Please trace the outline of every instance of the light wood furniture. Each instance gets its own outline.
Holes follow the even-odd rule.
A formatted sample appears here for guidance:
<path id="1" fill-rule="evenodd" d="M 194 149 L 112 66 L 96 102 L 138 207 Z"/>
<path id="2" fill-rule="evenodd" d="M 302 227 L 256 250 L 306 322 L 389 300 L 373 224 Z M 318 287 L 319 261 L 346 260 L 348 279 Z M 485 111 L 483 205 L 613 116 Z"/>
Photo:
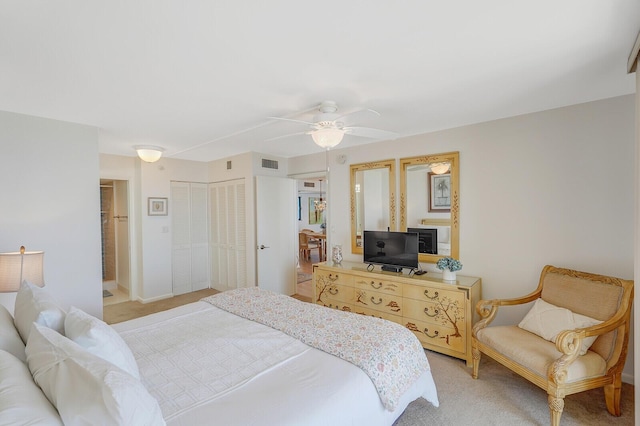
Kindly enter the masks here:
<path id="1" fill-rule="evenodd" d="M 437 273 L 429 273 L 419 276 L 381 271 L 379 265 L 372 271 L 368 271 L 366 264 L 343 261 L 340 265 L 329 262 L 314 265 L 313 274 L 314 302 L 331 308 L 379 317 L 401 324 L 413 331 L 421 342 L 424 348 L 466 360 L 468 366 L 472 366 L 471 343 L 471 332 L 474 319 L 473 308 L 481 296 L 481 278 L 458 275 L 457 283 L 449 283 L 442 280 L 442 275 Z"/>
<path id="2" fill-rule="evenodd" d="M 633 281 L 554 267 L 549 265 L 543 268 L 538 286 L 533 292 L 523 297 L 512 299 L 480 300 L 475 308 L 483 319 L 473 327 L 473 377 L 477 379 L 481 353 L 486 354 L 506 367 L 547 391 L 552 426 L 558 426 L 563 409 L 565 396 L 591 389 L 603 387 L 607 409 L 612 415 L 620 416 L 621 376 L 627 354 L 631 309 L 633 297 Z M 500 306 L 510 306 L 532 302 L 539 298 L 548 303 L 603 322 L 590 327 L 561 331 L 553 343 L 514 325 L 487 327 L 495 317 Z M 578 355 L 583 338 L 598 336 L 585 355 Z"/>
<path id="3" fill-rule="evenodd" d="M 320 244 L 310 242 L 310 234 L 303 232 L 299 232 L 299 254 L 301 258 L 308 260 L 311 256 L 311 250 L 317 249 L 319 254 L 319 258 L 322 258 L 321 249 Z"/>

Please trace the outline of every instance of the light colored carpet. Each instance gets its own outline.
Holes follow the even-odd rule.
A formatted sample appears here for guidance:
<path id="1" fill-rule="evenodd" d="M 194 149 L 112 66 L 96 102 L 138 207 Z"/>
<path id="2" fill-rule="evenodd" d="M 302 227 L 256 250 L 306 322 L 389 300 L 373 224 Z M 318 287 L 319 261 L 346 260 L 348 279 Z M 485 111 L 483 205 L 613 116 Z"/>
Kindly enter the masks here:
<path id="1" fill-rule="evenodd" d="M 550 425 L 550 419 L 546 392 L 517 375 L 486 356 L 482 356 L 478 380 L 471 379 L 471 371 L 463 361 L 433 352 L 426 351 L 431 366 L 439 397 L 440 407 L 436 408 L 422 398 L 410 404 L 393 426 L 473 425 L 477 426 Z M 622 417 L 611 416 L 606 409 L 604 394 L 602 388 L 567 396 L 560 426 L 611 425 L 634 425 L 634 386 L 623 383 L 621 407 Z"/>

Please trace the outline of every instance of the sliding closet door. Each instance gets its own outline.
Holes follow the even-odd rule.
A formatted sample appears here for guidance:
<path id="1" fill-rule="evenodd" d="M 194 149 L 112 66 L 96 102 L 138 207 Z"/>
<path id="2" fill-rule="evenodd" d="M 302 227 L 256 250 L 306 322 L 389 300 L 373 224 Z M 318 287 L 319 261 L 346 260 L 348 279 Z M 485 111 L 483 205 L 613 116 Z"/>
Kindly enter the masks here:
<path id="1" fill-rule="evenodd" d="M 208 264 L 207 193 L 207 185 L 203 183 L 181 182 L 171 182 L 172 239 L 172 278 L 174 295 L 182 294 L 202 289 L 209 287 Z"/>
<path id="2" fill-rule="evenodd" d="M 245 197 L 245 179 L 239 179 L 230 181 L 213 183 L 209 184 L 209 219 L 210 239 L 209 243 L 211 256 L 210 265 L 211 287 L 221 291 L 243 287 L 247 285 L 246 266 L 246 220 Z"/>

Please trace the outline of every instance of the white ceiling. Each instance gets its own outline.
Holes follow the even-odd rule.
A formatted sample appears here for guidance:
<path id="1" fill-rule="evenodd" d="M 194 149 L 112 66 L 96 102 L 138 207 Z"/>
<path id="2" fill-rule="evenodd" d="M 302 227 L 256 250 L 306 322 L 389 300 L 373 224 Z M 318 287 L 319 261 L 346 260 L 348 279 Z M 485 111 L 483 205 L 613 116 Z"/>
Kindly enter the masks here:
<path id="1" fill-rule="evenodd" d="M 626 73 L 627 60 L 640 27 L 640 0 L 434 1 L 423 0 L 379 1 L 227 0 L 56 0 L 4 0 L 0 7 L 0 109 L 100 127 L 100 152 L 134 156 L 132 145 L 145 143 L 163 146 L 168 157 L 206 161 L 249 151 L 289 157 L 320 151 L 308 135 L 264 141 L 273 137 L 307 130 L 303 125 L 267 119 L 272 115 L 310 121 L 321 100 L 336 100 L 342 114 L 369 107 L 382 114 L 353 124 L 393 131 L 406 136 L 626 94 L 635 92 L 634 76 Z M 346 135 L 341 147 L 374 141 Z"/>

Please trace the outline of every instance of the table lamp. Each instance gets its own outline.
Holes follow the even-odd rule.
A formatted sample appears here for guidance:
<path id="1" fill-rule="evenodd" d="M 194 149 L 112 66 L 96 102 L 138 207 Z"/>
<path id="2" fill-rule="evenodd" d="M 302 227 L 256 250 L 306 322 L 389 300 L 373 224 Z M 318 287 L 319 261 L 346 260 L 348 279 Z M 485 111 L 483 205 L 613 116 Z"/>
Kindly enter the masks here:
<path id="1" fill-rule="evenodd" d="M 18 292 L 21 283 L 25 280 L 40 287 L 44 287 L 43 270 L 43 263 L 44 251 L 39 251 L 27 252 L 22 245 L 19 252 L 0 253 L 0 292 Z"/>

